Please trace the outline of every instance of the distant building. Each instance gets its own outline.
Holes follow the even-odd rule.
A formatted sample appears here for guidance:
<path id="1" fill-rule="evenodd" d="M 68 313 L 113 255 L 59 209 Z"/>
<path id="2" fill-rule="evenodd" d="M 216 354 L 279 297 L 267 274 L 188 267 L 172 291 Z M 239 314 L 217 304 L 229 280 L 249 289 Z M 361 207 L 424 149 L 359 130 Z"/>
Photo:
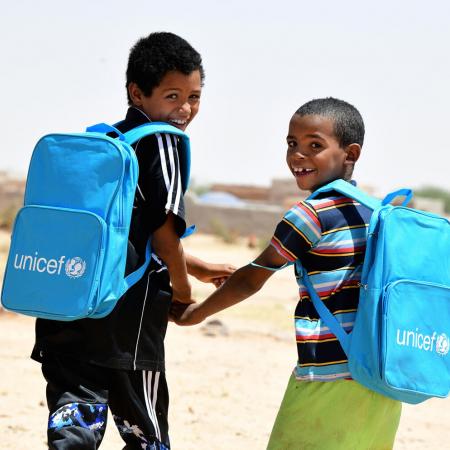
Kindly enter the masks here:
<path id="1" fill-rule="evenodd" d="M 191 223 L 195 223 L 200 231 L 213 233 L 218 224 L 224 229 L 246 237 L 249 233 L 265 237 L 270 236 L 274 228 L 285 212 L 296 203 L 303 200 L 308 196 L 308 192 L 300 191 L 294 178 L 273 179 L 269 187 L 260 187 L 248 185 L 230 184 L 215 184 L 211 186 L 209 194 L 204 194 L 208 202 L 203 202 L 194 195 L 190 195 L 186 198 L 188 219 Z M 415 197 L 409 206 L 441 215 L 445 215 L 443 200 Z M 379 198 L 373 187 L 360 184 L 359 187 L 368 194 Z M 242 203 L 236 202 L 236 198 L 240 199 Z M 228 192 L 229 196 L 223 195 Z"/>
<path id="2" fill-rule="evenodd" d="M 308 192 L 299 190 L 295 180 L 292 176 L 291 178 L 273 178 L 269 187 L 234 184 L 214 184 L 210 187 L 210 191 L 219 192 L 227 192 L 243 200 L 251 202 L 275 205 L 288 209 L 294 204 L 305 199 L 309 194 Z M 361 185 L 362 190 L 374 196 L 374 189 L 369 186 Z"/>
<path id="3" fill-rule="evenodd" d="M 210 189 L 210 191 L 219 192 L 226 192 L 248 202 L 273 205 L 282 206 L 284 207 L 286 203 L 293 204 L 306 198 L 307 194 L 300 191 L 294 179 L 292 178 L 288 178 L 284 179 L 273 179 L 269 187 L 254 186 L 250 185 L 230 184 L 213 184 Z"/>
<path id="4" fill-rule="evenodd" d="M 214 232 L 214 227 L 219 223 L 228 229 L 243 235 L 250 233 L 260 236 L 269 236 L 273 231 L 274 227 L 282 217 L 283 213 L 296 203 L 306 198 L 309 193 L 299 190 L 294 178 L 273 179 L 269 187 L 233 184 L 215 184 L 211 186 L 210 191 L 200 197 L 190 194 L 186 197 L 188 218 L 191 223 L 195 223 L 202 232 Z M 11 207 L 16 207 L 22 205 L 25 188 L 25 180 L 14 177 L 4 171 L 0 171 L 0 213 Z M 418 197 L 415 197 L 409 206 L 445 216 L 444 204 L 441 200 Z M 374 190 L 371 186 L 360 185 L 363 191 L 375 196 Z"/>
<path id="5" fill-rule="evenodd" d="M 198 196 L 198 200 L 203 204 L 233 206 L 245 205 L 245 200 L 242 199 L 228 192 L 220 191 L 210 191 Z"/>
<path id="6" fill-rule="evenodd" d="M 269 192 L 270 188 L 266 187 L 262 187 L 249 185 L 231 184 L 214 184 L 210 186 L 210 191 L 215 192 L 226 192 L 233 195 L 238 198 L 249 201 L 251 201 L 267 203 L 267 199 L 269 198 Z"/>

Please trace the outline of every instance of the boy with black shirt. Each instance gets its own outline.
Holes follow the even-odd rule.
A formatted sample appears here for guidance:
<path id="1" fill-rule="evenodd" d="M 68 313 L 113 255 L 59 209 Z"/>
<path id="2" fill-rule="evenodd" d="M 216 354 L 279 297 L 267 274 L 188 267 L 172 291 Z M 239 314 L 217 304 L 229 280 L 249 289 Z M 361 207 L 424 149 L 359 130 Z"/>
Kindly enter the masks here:
<path id="1" fill-rule="evenodd" d="M 105 318 L 62 322 L 38 319 L 36 323 L 36 341 L 31 358 L 42 363 L 42 370 L 47 382 L 47 400 L 49 409 L 48 442 L 50 449 L 96 449 L 100 444 L 106 428 L 107 408 L 110 407 L 117 427 L 128 448 L 145 449 L 166 449 L 170 447 L 167 422 L 168 392 L 164 372 L 164 341 L 171 299 L 184 303 L 192 303 L 188 273 L 203 281 L 220 285 L 234 270 L 233 266 L 222 264 L 210 264 L 184 253 L 180 238 L 186 230 L 183 194 L 180 179 L 181 161 L 178 156 L 180 142 L 174 135 L 158 134 L 141 139 L 133 146 L 138 159 L 140 172 L 131 222 L 126 272 L 129 273 L 144 262 L 147 239 L 152 236 L 153 259 L 144 276 L 121 298 L 112 312 Z M 138 41 L 131 50 L 127 70 L 127 88 L 129 107 L 125 120 L 116 126 L 122 133 L 151 121 L 166 122 L 184 131 L 198 112 L 204 75 L 201 57 L 185 40 L 171 33 L 154 33 Z"/>

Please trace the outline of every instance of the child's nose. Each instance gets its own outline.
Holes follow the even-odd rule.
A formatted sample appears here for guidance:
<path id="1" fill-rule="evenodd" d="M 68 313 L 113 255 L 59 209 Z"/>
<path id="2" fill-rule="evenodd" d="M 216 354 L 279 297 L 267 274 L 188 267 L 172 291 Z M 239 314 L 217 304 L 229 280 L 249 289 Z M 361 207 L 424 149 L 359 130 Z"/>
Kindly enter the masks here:
<path id="1" fill-rule="evenodd" d="M 187 102 L 185 102 L 185 103 L 181 105 L 179 109 L 180 111 L 181 112 L 186 115 L 190 115 L 191 111 L 191 107 L 189 103 Z"/>
<path id="2" fill-rule="evenodd" d="M 303 152 L 299 149 L 298 148 L 295 152 L 294 157 L 297 159 L 303 159 L 307 158 L 308 154 L 307 156 L 306 152 Z"/>

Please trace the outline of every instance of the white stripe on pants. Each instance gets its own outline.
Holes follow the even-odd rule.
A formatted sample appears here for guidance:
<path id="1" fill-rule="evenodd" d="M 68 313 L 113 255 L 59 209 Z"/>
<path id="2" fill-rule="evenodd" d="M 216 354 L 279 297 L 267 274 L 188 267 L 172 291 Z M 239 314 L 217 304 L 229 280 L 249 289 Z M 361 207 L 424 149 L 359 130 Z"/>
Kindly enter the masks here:
<path id="1" fill-rule="evenodd" d="M 157 418 L 156 407 L 157 398 L 159 381 L 160 372 L 155 372 L 142 370 L 143 380 L 143 387 L 147 411 L 150 419 L 153 425 L 155 430 L 155 434 L 158 440 L 161 441 L 161 435 L 159 426 Z M 152 380 L 153 382 L 153 389 L 152 386 Z"/>

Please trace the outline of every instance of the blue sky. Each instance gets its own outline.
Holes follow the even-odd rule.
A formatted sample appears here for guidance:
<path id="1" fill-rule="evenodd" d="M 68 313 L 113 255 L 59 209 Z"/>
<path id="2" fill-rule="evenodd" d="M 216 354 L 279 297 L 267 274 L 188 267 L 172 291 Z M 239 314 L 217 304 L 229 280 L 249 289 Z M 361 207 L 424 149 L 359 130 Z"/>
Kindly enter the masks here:
<path id="1" fill-rule="evenodd" d="M 284 160 L 287 127 L 290 116 L 302 103 L 317 97 L 334 96 L 351 102 L 361 111 L 366 124 L 366 142 L 354 176 L 360 183 L 373 185 L 382 193 L 397 187 L 416 187 L 430 183 L 450 189 L 449 165 L 450 161 L 449 116 L 450 94 L 450 5 L 444 0 L 426 2 L 413 0 L 367 2 L 350 0 L 305 2 L 301 1 L 175 1 L 170 2 L 81 0 L 76 2 L 15 0 L 2 6 L 0 21 L 0 48 L 2 59 L 0 78 L 2 148 L 0 167 L 25 176 L 34 144 L 41 135 L 52 132 L 77 132 L 96 122 L 114 122 L 121 119 L 126 111 L 125 70 L 129 49 L 137 39 L 153 31 L 172 31 L 186 38 L 203 56 L 206 78 L 200 113 L 189 129 L 193 151 L 193 176 L 199 183 L 226 182 L 268 185 L 272 178 L 289 176 Z"/>

